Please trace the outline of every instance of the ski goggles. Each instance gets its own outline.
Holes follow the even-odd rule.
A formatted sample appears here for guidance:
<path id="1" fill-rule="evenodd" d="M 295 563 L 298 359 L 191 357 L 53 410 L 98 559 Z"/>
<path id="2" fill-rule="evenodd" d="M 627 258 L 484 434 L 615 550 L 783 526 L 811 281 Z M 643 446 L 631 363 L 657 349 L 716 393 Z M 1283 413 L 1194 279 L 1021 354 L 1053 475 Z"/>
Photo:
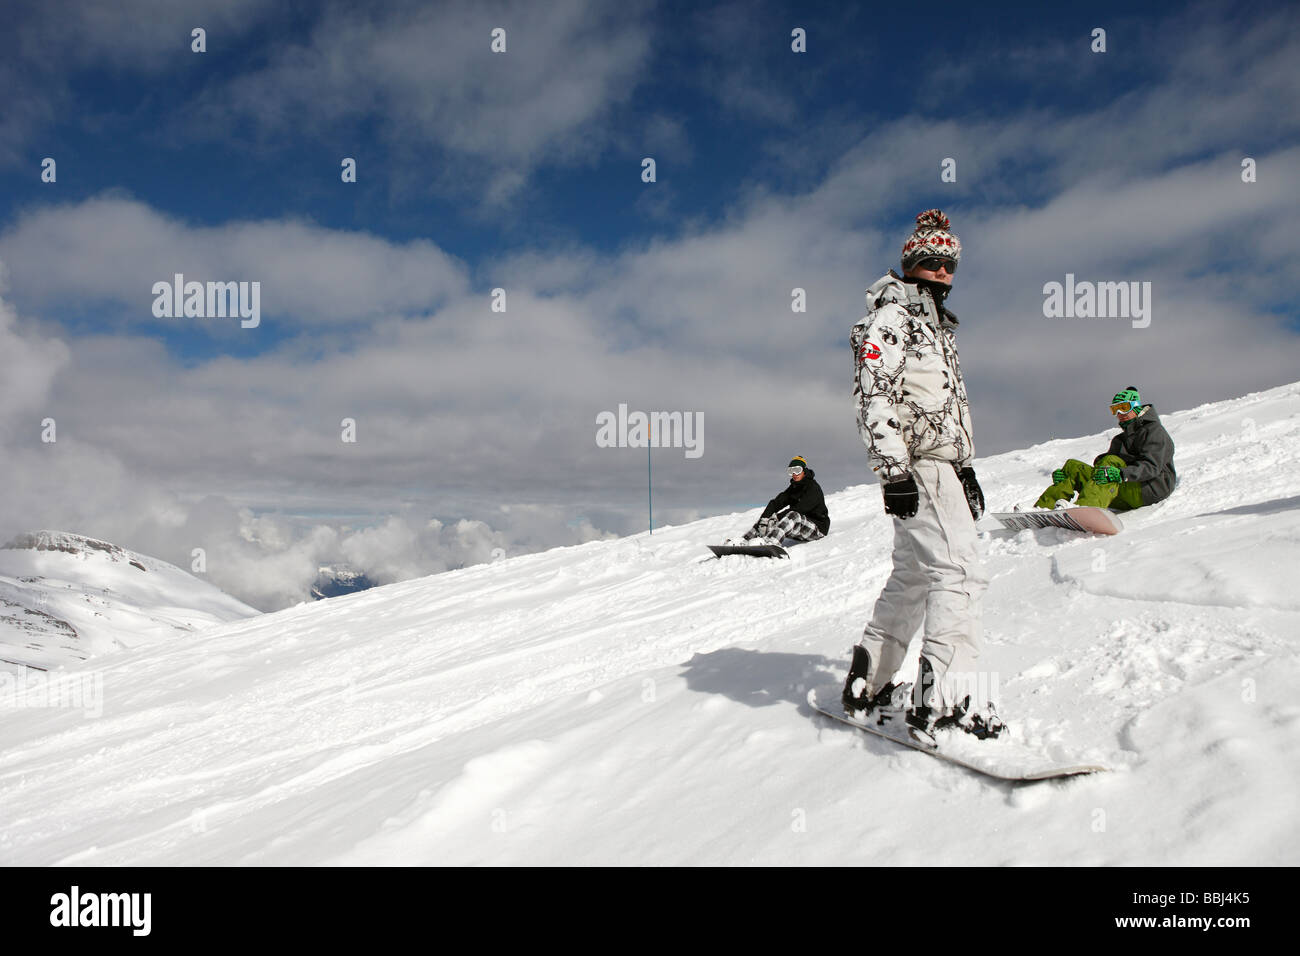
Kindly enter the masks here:
<path id="1" fill-rule="evenodd" d="M 957 261 L 949 257 L 931 256 L 920 260 L 915 264 L 914 268 L 919 268 L 924 270 L 937 272 L 942 268 L 946 269 L 947 273 L 951 275 L 955 273 L 957 269 Z"/>
<path id="2" fill-rule="evenodd" d="M 1131 412 L 1135 410 L 1133 403 L 1128 401 L 1116 403 L 1110 405 L 1110 414 L 1115 415 Z"/>
<path id="3" fill-rule="evenodd" d="M 790 466 L 787 470 L 789 476 L 793 478 L 802 474 L 804 470 L 803 466 Z"/>

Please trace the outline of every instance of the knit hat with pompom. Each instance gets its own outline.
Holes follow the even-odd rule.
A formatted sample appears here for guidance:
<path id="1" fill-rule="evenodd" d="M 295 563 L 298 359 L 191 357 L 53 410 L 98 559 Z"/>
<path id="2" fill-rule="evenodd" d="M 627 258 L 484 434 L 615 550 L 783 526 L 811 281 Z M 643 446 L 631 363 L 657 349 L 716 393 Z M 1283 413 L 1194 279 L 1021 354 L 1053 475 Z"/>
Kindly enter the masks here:
<path id="1" fill-rule="evenodd" d="M 947 256 L 959 262 L 961 253 L 961 243 L 957 236 L 948 231 L 950 227 L 950 221 L 938 208 L 927 210 L 917 215 L 915 231 L 909 236 L 903 247 L 901 261 L 905 272 L 918 261 L 929 256 Z"/>

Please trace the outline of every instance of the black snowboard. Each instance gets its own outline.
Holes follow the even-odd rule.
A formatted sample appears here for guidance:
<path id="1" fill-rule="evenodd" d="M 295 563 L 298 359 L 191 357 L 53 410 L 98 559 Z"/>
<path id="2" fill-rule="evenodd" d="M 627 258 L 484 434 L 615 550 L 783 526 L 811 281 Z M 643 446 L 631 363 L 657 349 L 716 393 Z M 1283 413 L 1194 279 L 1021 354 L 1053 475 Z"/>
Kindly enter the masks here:
<path id="1" fill-rule="evenodd" d="M 708 545 L 709 549 L 719 558 L 725 555 L 740 554 L 763 557 L 783 557 L 788 558 L 788 554 L 782 547 L 773 545 L 765 546 L 744 546 Z"/>

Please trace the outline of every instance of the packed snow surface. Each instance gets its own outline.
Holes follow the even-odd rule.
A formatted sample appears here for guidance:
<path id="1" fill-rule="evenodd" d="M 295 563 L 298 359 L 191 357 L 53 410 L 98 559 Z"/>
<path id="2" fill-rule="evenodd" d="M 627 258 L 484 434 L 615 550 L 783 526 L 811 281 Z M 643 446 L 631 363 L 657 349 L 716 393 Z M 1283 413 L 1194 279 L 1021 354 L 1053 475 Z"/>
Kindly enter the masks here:
<path id="1" fill-rule="evenodd" d="M 1166 503 L 1125 517 L 1126 531 L 1108 539 L 1054 529 L 982 535 L 991 574 L 983 664 L 997 680 L 1000 709 L 1015 731 L 1053 755 L 1113 767 L 1112 773 L 1027 785 L 1000 783 L 820 718 L 804 702 L 810 686 L 838 680 L 888 572 L 891 531 L 875 484 L 828 496 L 832 533 L 779 559 L 713 558 L 704 546 L 745 529 L 757 511 L 500 561 L 226 624 L 73 665 L 52 678 L 100 680 L 98 706 L 44 705 L 16 694 L 0 712 L 0 861 L 13 864 L 906 864 L 1294 864 L 1300 861 L 1300 599 L 1294 573 L 1300 548 L 1300 383 L 1163 417 L 1176 442 L 1180 487 Z M 1030 503 L 1065 457 L 1095 457 L 1110 431 L 979 460 L 978 469 L 992 511 Z"/>

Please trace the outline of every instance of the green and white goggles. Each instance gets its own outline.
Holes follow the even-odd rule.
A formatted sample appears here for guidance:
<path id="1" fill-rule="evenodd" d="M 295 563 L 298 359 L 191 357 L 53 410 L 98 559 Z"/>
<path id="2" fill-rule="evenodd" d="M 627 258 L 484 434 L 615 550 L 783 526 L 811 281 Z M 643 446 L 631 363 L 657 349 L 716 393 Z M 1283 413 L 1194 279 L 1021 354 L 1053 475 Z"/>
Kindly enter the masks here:
<path id="1" fill-rule="evenodd" d="M 804 470 L 803 466 L 796 465 L 788 467 L 787 472 L 790 477 L 793 478 L 803 474 Z"/>

